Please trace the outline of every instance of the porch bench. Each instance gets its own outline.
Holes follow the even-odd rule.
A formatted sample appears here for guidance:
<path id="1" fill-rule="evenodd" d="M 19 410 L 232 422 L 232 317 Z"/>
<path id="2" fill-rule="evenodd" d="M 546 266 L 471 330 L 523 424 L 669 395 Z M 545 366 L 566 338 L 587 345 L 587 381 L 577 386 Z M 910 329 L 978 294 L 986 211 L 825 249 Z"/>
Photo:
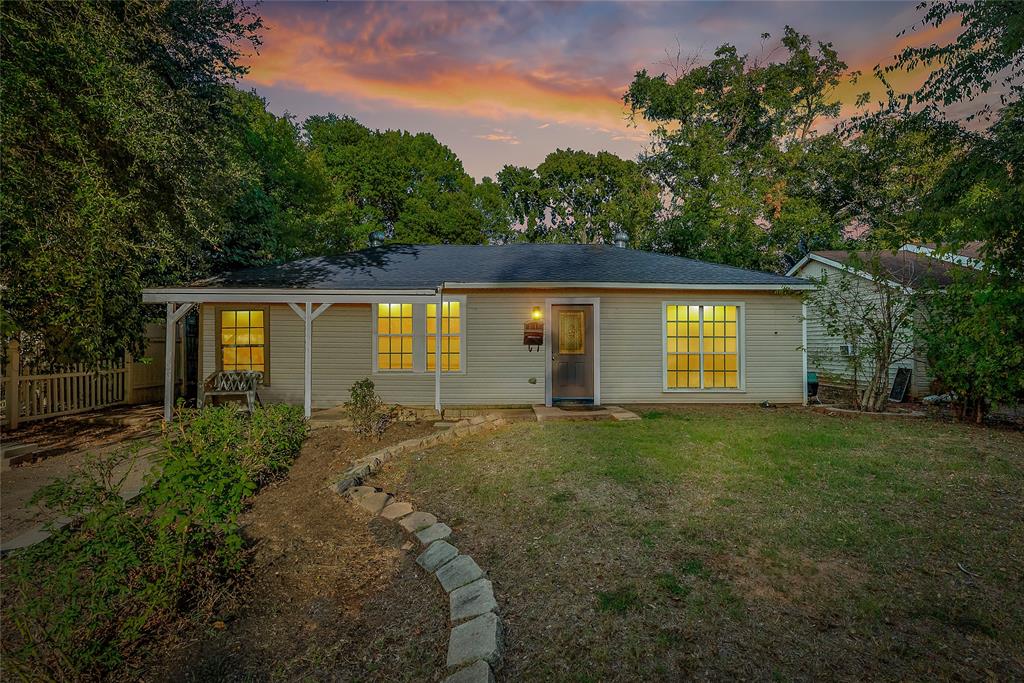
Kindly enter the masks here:
<path id="1" fill-rule="evenodd" d="M 262 383 L 264 373 L 257 371 L 221 371 L 211 374 L 204 382 L 204 389 L 203 396 L 198 402 L 201 409 L 206 401 L 216 396 L 232 397 L 244 399 L 249 413 L 253 412 L 255 405 L 263 406 L 256 388 Z"/>

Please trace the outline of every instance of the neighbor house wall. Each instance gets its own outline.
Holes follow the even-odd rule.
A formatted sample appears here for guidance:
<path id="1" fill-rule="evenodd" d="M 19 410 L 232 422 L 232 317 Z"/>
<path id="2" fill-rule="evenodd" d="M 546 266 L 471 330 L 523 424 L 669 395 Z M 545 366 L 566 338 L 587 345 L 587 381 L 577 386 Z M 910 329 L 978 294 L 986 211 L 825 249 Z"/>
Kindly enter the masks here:
<path id="1" fill-rule="evenodd" d="M 708 402 L 712 403 L 764 401 L 798 403 L 802 401 L 801 303 L 797 296 L 771 293 L 675 290 L 471 290 L 447 292 L 466 297 L 464 318 L 464 372 L 442 374 L 442 401 L 448 406 L 540 405 L 545 399 L 545 349 L 530 351 L 522 343 L 523 324 L 535 306 L 543 309 L 546 298 L 583 297 L 600 299 L 600 387 L 602 403 Z M 745 391 L 663 392 L 663 301 L 736 302 L 744 303 Z M 434 373 L 373 372 L 372 311 L 369 305 L 334 305 L 313 322 L 313 407 L 331 407 L 347 400 L 352 382 L 370 376 L 383 400 L 413 406 L 434 405 Z M 265 401 L 299 403 L 303 401 L 303 322 L 287 305 L 269 305 L 269 385 L 259 392 Z M 217 356 L 215 305 L 202 306 L 202 373 L 204 378 L 216 370 Z"/>
<path id="2" fill-rule="evenodd" d="M 809 305 L 807 326 L 808 354 L 808 370 L 818 373 L 820 382 L 847 385 L 852 382 L 852 373 L 839 355 L 844 340 L 827 332 L 823 321 Z M 889 370 L 888 382 L 891 387 L 898 369 L 902 367 L 910 368 L 912 372 L 912 383 L 908 390 L 911 397 L 919 397 L 927 393 L 932 379 L 925 362 L 911 357 L 893 363 Z M 825 275 L 831 280 L 838 278 L 845 272 L 835 267 L 811 260 L 795 276 L 818 279 Z M 863 296 L 877 299 L 878 295 L 868 281 L 855 275 L 851 275 L 862 289 Z M 870 368 L 864 370 L 864 376 L 857 378 L 862 387 L 869 378 Z"/>

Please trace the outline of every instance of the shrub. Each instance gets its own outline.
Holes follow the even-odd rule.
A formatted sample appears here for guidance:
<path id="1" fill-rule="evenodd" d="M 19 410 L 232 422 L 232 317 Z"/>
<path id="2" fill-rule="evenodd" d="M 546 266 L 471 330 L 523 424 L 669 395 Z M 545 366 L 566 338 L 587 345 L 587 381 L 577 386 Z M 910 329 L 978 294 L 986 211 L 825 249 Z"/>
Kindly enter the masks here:
<path id="1" fill-rule="evenodd" d="M 3 670 L 26 678 L 71 679 L 100 677 L 126 665 L 141 644 L 184 613 L 205 611 L 221 581 L 239 570 L 243 562 L 243 541 L 237 520 L 246 500 L 262 482 L 285 471 L 299 449 L 307 429 L 300 410 L 273 405 L 246 418 L 229 407 L 184 412 L 172 436 L 163 443 L 154 468 L 133 505 L 119 495 L 124 480 L 115 473 L 128 471 L 138 449 L 124 449 L 104 457 L 88 459 L 82 470 L 43 488 L 33 500 L 77 520 L 45 542 L 20 552 L 4 561 Z"/>
<path id="2" fill-rule="evenodd" d="M 367 377 L 354 383 L 350 391 L 350 401 L 345 404 L 346 413 L 351 421 L 353 431 L 364 436 L 370 436 L 377 440 L 381 438 L 388 428 L 397 418 L 398 412 L 396 406 L 386 406 L 376 393 L 374 382 Z"/>

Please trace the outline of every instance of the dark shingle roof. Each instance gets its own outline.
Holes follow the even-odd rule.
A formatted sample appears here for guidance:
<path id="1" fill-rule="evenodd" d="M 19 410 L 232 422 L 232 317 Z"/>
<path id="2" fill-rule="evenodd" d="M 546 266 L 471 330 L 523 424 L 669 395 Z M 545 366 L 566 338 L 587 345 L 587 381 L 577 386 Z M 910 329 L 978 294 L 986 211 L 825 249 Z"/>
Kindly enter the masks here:
<path id="1" fill-rule="evenodd" d="M 453 245 L 391 245 L 376 247 L 338 256 L 309 258 L 280 265 L 235 271 L 192 285 L 199 287 L 307 289 L 416 289 L 435 288 L 442 283 L 472 283 L 517 284 L 537 282 L 552 283 L 649 283 L 691 285 L 755 285 L 768 286 L 807 285 L 806 280 L 649 252 L 602 245 L 515 244 L 495 246 Z"/>
<path id="2" fill-rule="evenodd" d="M 811 253 L 848 266 L 854 266 L 861 270 L 872 271 L 871 261 L 877 257 L 879 269 L 891 280 L 912 288 L 930 285 L 946 286 L 952 283 L 955 271 L 964 271 L 965 267 L 933 257 L 908 251 L 882 252 L 875 254 L 863 251 L 853 251 L 825 250 Z"/>

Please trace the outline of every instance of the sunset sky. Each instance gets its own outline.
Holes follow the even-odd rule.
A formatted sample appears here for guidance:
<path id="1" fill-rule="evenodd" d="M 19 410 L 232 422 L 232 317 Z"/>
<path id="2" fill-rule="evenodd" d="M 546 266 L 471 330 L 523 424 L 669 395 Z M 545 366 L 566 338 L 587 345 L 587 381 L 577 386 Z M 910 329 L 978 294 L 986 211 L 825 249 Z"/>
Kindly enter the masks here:
<path id="1" fill-rule="evenodd" d="M 874 64 L 887 62 L 908 40 L 918 44 L 952 38 L 958 26 L 920 30 L 915 2 L 741 2 L 649 3 L 645 2 L 475 3 L 281 3 L 267 2 L 258 8 L 268 26 L 259 53 L 246 59 L 251 70 L 242 85 L 256 89 L 277 113 L 290 112 L 301 120 L 312 113 L 350 114 L 369 127 L 429 131 L 459 154 L 468 172 L 478 179 L 496 173 L 504 163 L 537 165 L 550 150 L 567 147 L 594 151 L 605 149 L 633 159 L 647 140 L 646 130 L 630 126 L 620 98 L 635 72 L 643 67 L 656 74 L 666 70 L 666 52 L 710 58 L 717 46 L 728 41 L 750 55 L 770 60 L 783 54 L 778 41 L 787 23 L 816 40 L 833 43 L 850 68 L 869 75 Z M 857 86 L 843 86 L 839 95 L 847 103 L 874 83 L 869 77 Z M 910 76 L 896 80 L 903 87 L 915 86 L 920 77 Z M 896 38 L 903 29 L 917 29 L 908 36 Z M 762 46 L 761 33 L 773 36 Z"/>

